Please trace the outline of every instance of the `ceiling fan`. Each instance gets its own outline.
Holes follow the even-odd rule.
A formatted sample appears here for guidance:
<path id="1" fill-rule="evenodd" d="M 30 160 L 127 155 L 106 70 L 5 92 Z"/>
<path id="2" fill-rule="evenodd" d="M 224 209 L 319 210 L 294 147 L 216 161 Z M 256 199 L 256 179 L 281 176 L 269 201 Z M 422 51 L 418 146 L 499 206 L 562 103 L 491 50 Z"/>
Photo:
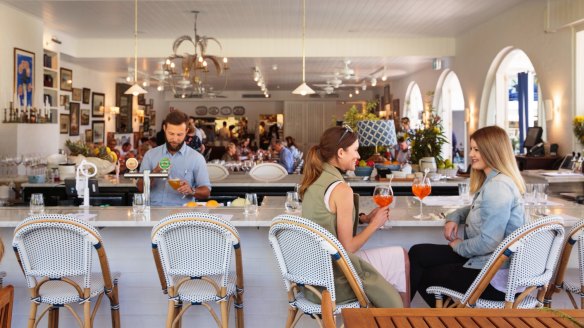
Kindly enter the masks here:
<path id="1" fill-rule="evenodd" d="M 344 62 L 344 67 L 340 72 L 344 79 L 350 79 L 355 77 L 355 73 L 353 68 L 352 70 L 349 66 L 351 64 L 351 60 L 347 59 L 345 59 Z"/>

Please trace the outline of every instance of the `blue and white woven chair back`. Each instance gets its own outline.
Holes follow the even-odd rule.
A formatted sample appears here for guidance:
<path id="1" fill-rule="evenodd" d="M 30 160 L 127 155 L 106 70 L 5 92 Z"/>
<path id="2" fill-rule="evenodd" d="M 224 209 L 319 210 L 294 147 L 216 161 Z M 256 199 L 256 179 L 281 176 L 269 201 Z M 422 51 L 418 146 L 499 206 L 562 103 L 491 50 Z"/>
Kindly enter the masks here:
<path id="1" fill-rule="evenodd" d="M 555 216 L 548 216 L 537 221 L 523 226 L 519 228 L 508 236 L 498 247 L 471 286 L 463 298 L 461 303 L 466 303 L 471 293 L 476 287 L 487 270 L 495 261 L 501 252 L 505 252 L 510 255 L 510 262 L 505 301 L 509 302 L 513 302 L 518 288 L 522 287 L 537 286 L 543 286 L 549 283 L 551 279 L 559 257 L 564 236 L 564 229 L 562 223 L 562 218 Z"/>
<path id="2" fill-rule="evenodd" d="M 304 284 L 324 287 L 330 292 L 332 301 L 336 301 L 332 261 L 333 257 L 341 257 L 346 259 L 348 265 L 361 289 L 363 289 L 362 283 L 358 276 L 343 247 L 334 235 L 312 221 L 292 215 L 279 215 L 273 219 L 269 233 L 269 240 L 281 270 L 287 290 L 291 289 L 291 283 Z"/>
<path id="3" fill-rule="evenodd" d="M 211 275 L 223 275 L 221 286 L 226 286 L 228 282 L 227 272 L 229 272 L 234 247 L 238 247 L 239 237 L 236 229 L 228 222 L 208 213 L 192 212 L 171 215 L 160 221 L 152 230 L 152 243 L 158 247 L 163 270 L 168 285 L 172 283 L 171 276 L 178 276 L 199 277 Z"/>
<path id="4" fill-rule="evenodd" d="M 47 277 L 54 279 L 75 276 L 84 276 L 84 288 L 90 287 L 93 247 L 98 247 L 101 242 L 101 236 L 97 230 L 85 222 L 68 215 L 50 214 L 29 216 L 16 227 L 13 242 L 13 247 L 18 253 L 20 257 L 29 288 L 35 287 L 36 283 L 34 278 Z"/>
<path id="5" fill-rule="evenodd" d="M 567 235 L 571 238 L 567 241 L 573 244 L 577 243 L 577 249 L 579 268 L 579 278 L 580 286 L 584 286 L 584 219 L 577 222 L 574 227 L 570 230 Z"/>

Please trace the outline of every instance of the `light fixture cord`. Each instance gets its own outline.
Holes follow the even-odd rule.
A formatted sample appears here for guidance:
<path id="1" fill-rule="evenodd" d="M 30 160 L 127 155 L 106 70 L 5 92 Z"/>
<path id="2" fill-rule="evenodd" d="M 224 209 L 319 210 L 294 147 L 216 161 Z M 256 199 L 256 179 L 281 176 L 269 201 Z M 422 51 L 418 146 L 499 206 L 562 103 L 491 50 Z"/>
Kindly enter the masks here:
<path id="1" fill-rule="evenodd" d="M 134 66 L 134 83 L 136 84 L 138 83 L 137 78 L 137 46 L 138 22 L 138 7 L 137 9 L 138 4 L 138 0 L 135 0 L 135 12 L 134 37 L 134 42 L 135 40 L 134 48 L 134 55 L 135 59 Z"/>
<path id="2" fill-rule="evenodd" d="M 303 17 L 302 36 L 302 80 L 304 84 L 305 82 L 305 30 L 306 26 L 305 11 L 305 4 L 306 0 L 303 0 Z"/>

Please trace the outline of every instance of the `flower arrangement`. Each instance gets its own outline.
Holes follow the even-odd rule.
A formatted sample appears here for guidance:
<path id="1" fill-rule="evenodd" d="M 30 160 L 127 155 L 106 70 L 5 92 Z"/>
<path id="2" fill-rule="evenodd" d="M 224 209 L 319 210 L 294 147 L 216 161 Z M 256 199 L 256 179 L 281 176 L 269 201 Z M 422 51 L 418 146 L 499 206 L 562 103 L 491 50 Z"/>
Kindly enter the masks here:
<path id="1" fill-rule="evenodd" d="M 425 127 L 414 130 L 412 135 L 406 135 L 406 138 L 409 138 L 411 149 L 411 159 L 412 163 L 417 164 L 422 157 L 434 157 L 437 162 L 442 162 L 441 150 L 443 145 L 450 142 L 444 134 L 444 130 L 440 116 L 436 115 L 431 111 Z"/>
<path id="2" fill-rule="evenodd" d="M 80 140 L 76 141 L 66 140 L 65 145 L 69 150 L 71 156 L 76 156 L 81 155 L 85 157 L 96 157 L 107 161 L 112 163 L 116 163 L 118 159 L 116 153 L 110 150 L 110 148 L 105 146 L 98 146 L 91 144 L 87 144 Z"/>
<path id="3" fill-rule="evenodd" d="M 579 142 L 583 145 L 584 145 L 584 116 L 575 116 L 573 120 L 573 131 Z"/>

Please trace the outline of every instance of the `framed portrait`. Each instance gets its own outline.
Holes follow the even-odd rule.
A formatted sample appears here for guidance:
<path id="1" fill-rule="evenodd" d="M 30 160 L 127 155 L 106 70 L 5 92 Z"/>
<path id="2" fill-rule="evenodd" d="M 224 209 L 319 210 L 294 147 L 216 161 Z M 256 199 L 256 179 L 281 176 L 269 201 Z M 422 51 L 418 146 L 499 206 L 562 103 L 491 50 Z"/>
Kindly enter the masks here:
<path id="1" fill-rule="evenodd" d="M 83 88 L 82 91 L 82 103 L 85 104 L 89 104 L 90 102 L 91 90 L 88 88 Z"/>
<path id="2" fill-rule="evenodd" d="M 82 89 L 78 88 L 73 88 L 72 95 L 72 101 L 79 102 L 83 101 L 82 100 Z"/>
<path id="3" fill-rule="evenodd" d="M 91 105 L 92 111 L 92 117 L 104 117 L 105 105 L 105 94 L 101 93 L 93 92 L 92 95 L 92 101 Z"/>
<path id="4" fill-rule="evenodd" d="M 59 120 L 60 134 L 67 134 L 69 133 L 70 121 L 69 114 L 59 114 Z"/>
<path id="5" fill-rule="evenodd" d="M 81 125 L 89 125 L 90 121 L 90 110 L 88 109 L 81 109 L 80 112 L 80 117 Z"/>
<path id="6" fill-rule="evenodd" d="M 35 53 L 18 48 L 14 48 L 14 89 L 17 97 L 17 101 L 21 107 L 34 106 L 35 76 Z"/>
<path id="7" fill-rule="evenodd" d="M 93 143 L 93 133 L 91 129 L 87 129 L 84 131 L 85 137 L 85 143 L 88 144 Z"/>
<path id="8" fill-rule="evenodd" d="M 60 68 L 60 90 L 65 91 L 71 91 L 73 90 L 72 86 L 73 82 L 73 73 L 71 69 L 64 68 Z"/>
<path id="9" fill-rule="evenodd" d="M 93 143 L 98 144 L 102 144 L 104 143 L 105 129 L 105 122 L 103 121 L 92 121 L 92 137 Z"/>
<path id="10" fill-rule="evenodd" d="M 59 96 L 60 98 L 59 105 L 64 107 L 67 111 L 69 109 L 70 99 L 70 95 L 64 94 L 63 94 Z"/>
<path id="11" fill-rule="evenodd" d="M 72 136 L 77 136 L 79 135 L 80 127 L 80 103 L 76 102 L 71 102 L 70 105 L 70 124 L 69 135 Z"/>

